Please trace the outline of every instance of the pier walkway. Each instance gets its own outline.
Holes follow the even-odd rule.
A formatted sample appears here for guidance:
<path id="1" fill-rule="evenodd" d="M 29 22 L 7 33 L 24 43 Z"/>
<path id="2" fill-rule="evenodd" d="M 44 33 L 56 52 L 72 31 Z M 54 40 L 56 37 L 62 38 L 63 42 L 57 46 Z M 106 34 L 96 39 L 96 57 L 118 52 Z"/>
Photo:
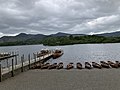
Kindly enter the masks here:
<path id="1" fill-rule="evenodd" d="M 7 77 L 5 76 L 9 77 L 12 76 L 13 77 L 15 73 L 16 72 L 14 71 L 19 72 L 17 71 L 22 72 L 26 69 L 28 70 L 29 69 L 33 66 L 37 64 L 38 63 L 45 62 L 46 60 L 46 59 L 50 58 L 53 54 L 53 52 L 51 52 L 42 56 L 38 57 L 34 54 L 34 59 L 31 59 L 30 54 L 28 56 L 28 60 L 24 60 L 24 56 L 25 55 L 21 56 L 21 61 L 20 59 L 21 63 L 15 64 L 15 62 L 17 59 L 15 61 L 14 57 L 18 56 L 17 55 L 13 55 L 8 57 L 5 57 L 1 58 L 0 65 L 0 83 L 4 77 L 3 76 Z M 4 59 L 8 60 L 8 59 L 12 61 L 11 65 L 7 67 L 3 68 L 2 67 L 2 63 L 1 63 L 3 59 L 4 61 Z M 9 59 L 10 58 L 12 59 Z"/>
<path id="2" fill-rule="evenodd" d="M 37 62 L 42 61 L 47 58 L 51 56 L 53 54 L 51 53 L 46 55 L 45 55 L 38 58 L 37 58 L 30 60 L 30 63 L 29 60 L 23 62 L 23 67 L 30 65 L 28 64 L 33 64 Z M 6 68 L 2 69 L 2 74 L 5 74 L 11 71 L 12 71 L 12 66 L 8 67 L 10 68 Z M 14 65 L 14 69 L 18 69 L 22 67 L 22 63 L 21 63 L 17 65 Z"/>

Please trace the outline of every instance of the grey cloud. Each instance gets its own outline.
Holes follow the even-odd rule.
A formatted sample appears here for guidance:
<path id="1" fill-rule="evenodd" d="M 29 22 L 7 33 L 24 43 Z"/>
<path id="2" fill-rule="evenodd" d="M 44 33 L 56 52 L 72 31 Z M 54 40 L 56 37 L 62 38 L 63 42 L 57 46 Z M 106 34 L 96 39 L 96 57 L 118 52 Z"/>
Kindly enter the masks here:
<path id="1" fill-rule="evenodd" d="M 118 0 L 0 0 L 0 34 L 7 35 L 17 34 L 22 32 L 27 33 L 32 33 L 36 34 L 38 33 L 49 34 L 59 32 L 78 33 L 86 34 L 95 33 L 108 32 L 120 30 L 120 1 Z"/>

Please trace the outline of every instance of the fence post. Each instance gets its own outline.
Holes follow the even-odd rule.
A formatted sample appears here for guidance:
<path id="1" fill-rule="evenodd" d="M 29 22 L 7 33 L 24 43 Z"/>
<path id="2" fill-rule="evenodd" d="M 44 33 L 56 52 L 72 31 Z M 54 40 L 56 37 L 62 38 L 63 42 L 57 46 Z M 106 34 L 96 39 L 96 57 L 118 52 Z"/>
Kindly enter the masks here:
<path id="1" fill-rule="evenodd" d="M 0 82 L 2 82 L 2 69 L 1 60 L 0 63 Z"/>
<path id="2" fill-rule="evenodd" d="M 29 64 L 29 68 L 30 70 L 31 66 L 30 63 L 31 65 L 30 60 L 30 54 L 28 56 Z"/>
<path id="3" fill-rule="evenodd" d="M 22 55 L 21 57 L 21 64 L 22 62 L 21 72 L 23 72 L 23 61 L 24 57 Z"/>
<path id="4" fill-rule="evenodd" d="M 12 59 L 12 77 L 14 77 L 14 59 Z"/>

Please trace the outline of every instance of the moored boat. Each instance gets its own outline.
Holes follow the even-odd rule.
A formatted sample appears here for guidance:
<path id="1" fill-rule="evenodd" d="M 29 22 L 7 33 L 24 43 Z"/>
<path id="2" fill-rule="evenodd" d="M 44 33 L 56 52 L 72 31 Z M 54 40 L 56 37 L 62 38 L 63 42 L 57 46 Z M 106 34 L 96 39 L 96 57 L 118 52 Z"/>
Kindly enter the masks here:
<path id="1" fill-rule="evenodd" d="M 95 68 L 101 69 L 103 67 L 101 65 L 95 62 L 92 62 L 92 66 Z"/>
<path id="2" fill-rule="evenodd" d="M 108 61 L 108 64 L 113 68 L 118 68 L 118 64 L 114 63 L 110 61 Z"/>
<path id="3" fill-rule="evenodd" d="M 120 62 L 119 61 L 115 61 L 118 66 L 119 68 L 120 66 Z"/>
<path id="4" fill-rule="evenodd" d="M 51 65 L 47 68 L 50 69 L 56 69 L 57 67 L 57 63 L 55 63 Z"/>
<path id="5" fill-rule="evenodd" d="M 79 61 L 76 65 L 77 70 L 78 69 L 82 69 L 82 65 Z"/>
<path id="6" fill-rule="evenodd" d="M 50 63 L 45 63 L 47 64 L 41 64 L 41 69 L 48 69 L 48 68 L 50 65 Z"/>
<path id="7" fill-rule="evenodd" d="M 43 49 L 35 55 L 37 55 L 37 57 L 40 57 L 50 53 L 51 51 L 48 49 Z"/>
<path id="8" fill-rule="evenodd" d="M 85 68 L 90 69 L 92 69 L 91 64 L 89 62 L 85 62 Z"/>
<path id="9" fill-rule="evenodd" d="M 74 69 L 73 63 L 69 63 L 66 68 L 68 70 L 72 69 L 73 67 Z"/>
<path id="10" fill-rule="evenodd" d="M 105 68 L 110 68 L 109 64 L 103 61 L 100 61 L 102 67 Z"/>
<path id="11" fill-rule="evenodd" d="M 57 69 L 63 69 L 63 64 L 64 63 L 60 62 L 57 67 Z"/>
<path id="12" fill-rule="evenodd" d="M 63 55 L 63 50 L 59 49 L 56 49 L 53 54 L 53 59 L 59 58 L 59 57 Z"/>

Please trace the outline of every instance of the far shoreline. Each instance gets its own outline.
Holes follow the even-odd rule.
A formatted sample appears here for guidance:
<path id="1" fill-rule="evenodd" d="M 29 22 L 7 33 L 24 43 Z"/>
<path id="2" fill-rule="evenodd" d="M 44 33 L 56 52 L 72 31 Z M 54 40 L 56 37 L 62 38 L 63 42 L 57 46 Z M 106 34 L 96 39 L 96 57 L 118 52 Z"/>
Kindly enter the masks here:
<path id="1" fill-rule="evenodd" d="M 47 47 L 45 46 L 51 47 L 55 47 L 53 46 L 57 47 L 55 46 L 61 46 L 59 47 L 64 46 L 68 46 L 81 45 L 90 45 L 88 44 L 93 45 L 101 44 L 99 45 L 106 44 L 120 44 L 120 43 L 83 43 L 81 44 L 72 44 L 60 45 L 49 45 L 37 44 L 30 44 L 26 45 L 28 44 L 22 45 L 10 45 L 0 46 L 1 47 L 9 47 L 22 46 L 30 46 L 41 45 Z"/>

